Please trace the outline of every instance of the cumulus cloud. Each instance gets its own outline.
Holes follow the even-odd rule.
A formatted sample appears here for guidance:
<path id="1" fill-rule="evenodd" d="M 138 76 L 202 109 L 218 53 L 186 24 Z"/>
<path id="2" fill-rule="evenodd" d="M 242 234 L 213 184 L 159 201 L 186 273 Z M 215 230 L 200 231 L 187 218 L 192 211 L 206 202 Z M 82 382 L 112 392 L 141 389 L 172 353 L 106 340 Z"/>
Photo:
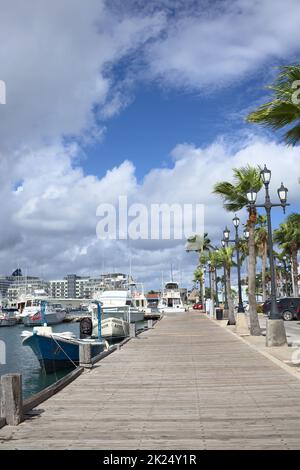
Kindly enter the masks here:
<path id="1" fill-rule="evenodd" d="M 0 61 L 1 79 L 5 81 L 7 86 L 7 105 L 0 108 L 0 146 L 6 150 L 21 144 L 39 145 L 43 141 L 59 139 L 63 136 L 78 136 L 86 133 L 101 136 L 101 125 L 97 121 L 97 107 L 108 106 L 107 99 L 115 99 L 110 107 L 110 115 L 117 112 L 124 99 L 109 96 L 114 83 L 114 78 L 109 69 L 119 60 L 131 51 L 145 43 L 149 38 L 158 33 L 164 24 L 164 17 L 160 12 L 143 17 L 113 15 L 103 0 L 67 0 L 61 1 L 33 0 L 13 0 L 9 2 L 0 0 L 1 20 L 0 41 L 3 46 L 0 51 Z"/>
<path id="2" fill-rule="evenodd" d="M 0 49 L 0 78 L 7 84 L 7 104 L 0 107 L 0 194 L 1 202 L 0 261 L 3 271 L 9 272 L 19 265 L 30 273 L 48 277 L 60 276 L 70 272 L 97 274 L 104 269 L 128 270 L 130 255 L 134 271 L 138 277 L 157 287 L 162 272 L 172 265 L 178 276 L 182 269 L 184 282 L 190 281 L 196 256 L 184 253 L 184 241 L 99 241 L 96 236 L 96 208 L 102 202 L 115 204 L 120 194 L 128 196 L 130 202 L 151 203 L 199 203 L 205 205 L 205 229 L 216 243 L 219 239 L 223 225 L 232 217 L 222 210 L 222 202 L 211 193 L 213 184 L 220 179 L 231 179 L 232 167 L 248 164 L 267 164 L 272 168 L 274 188 L 283 180 L 289 186 L 289 201 L 296 203 L 298 190 L 298 150 L 286 148 L 274 142 L 253 136 L 232 145 L 232 138 L 217 140 L 206 148 L 180 142 L 171 152 L 171 168 L 153 168 L 139 184 L 132 162 L 127 161 L 103 174 L 85 174 L 81 161 L 83 154 L 81 143 L 104 136 L 108 119 L 117 114 L 131 102 L 136 81 L 159 79 L 164 84 L 203 90 L 223 86 L 257 71 L 260 67 L 280 58 L 286 59 L 299 51 L 298 35 L 300 8 L 298 0 L 275 1 L 239 0 L 212 2 L 205 0 L 162 0 L 158 2 L 86 0 L 52 0 L 12 0 L 8 2 L 0 0 L 1 23 L 0 40 L 5 46 Z M 284 167 L 275 166 L 274 161 L 284 161 Z"/>
<path id="3" fill-rule="evenodd" d="M 134 165 L 127 161 L 106 172 L 105 176 L 85 175 L 81 167 L 74 164 L 78 150 L 77 146 L 55 146 L 35 152 L 22 152 L 22 158 L 15 156 L 17 162 L 10 175 L 1 185 L 0 196 L 6 203 L 1 212 L 4 222 L 0 235 L 0 263 L 12 270 L 18 263 L 31 272 L 50 277 L 62 275 L 68 272 L 99 274 L 103 268 L 128 271 L 130 255 L 134 273 L 147 282 L 147 286 L 159 286 L 161 271 L 168 271 L 172 263 L 178 277 L 181 269 L 183 278 L 190 281 L 196 259 L 193 254 L 186 254 L 184 250 L 185 240 L 174 241 L 146 240 L 98 240 L 96 233 L 97 218 L 96 211 L 99 204 L 108 203 L 117 205 L 119 194 L 128 196 L 129 203 L 140 202 L 148 206 L 152 203 L 199 203 L 205 205 L 205 229 L 215 243 L 219 243 L 224 225 L 233 217 L 222 209 L 222 201 L 211 192 L 215 181 L 232 178 L 232 168 L 249 164 L 267 164 L 272 170 L 272 195 L 277 198 L 276 189 L 283 180 L 289 187 L 289 200 L 293 205 L 297 203 L 299 191 L 298 175 L 295 169 L 299 167 L 298 149 L 291 149 L 272 141 L 251 136 L 235 150 L 222 139 L 203 149 L 190 144 L 181 144 L 172 150 L 173 165 L 170 169 L 159 168 L 151 170 L 145 177 L 142 183 L 137 182 Z M 22 177 L 22 191 L 15 191 L 14 184 Z M 285 162 L 284 167 L 274 164 L 280 159 Z M 246 214 L 243 210 L 240 215 L 243 223 L 246 219 Z M 5 160 L 1 161 L 1 170 L 5 168 Z"/>
<path id="4" fill-rule="evenodd" d="M 146 51 L 146 56 L 152 76 L 156 77 L 172 86 L 189 87 L 203 90 L 220 88 L 234 81 L 244 78 L 257 72 L 261 66 L 272 65 L 279 59 L 285 59 L 299 53 L 298 29 L 300 14 L 300 5 L 298 0 L 287 0 L 283 3 L 279 0 L 227 0 L 223 2 L 195 2 L 179 17 L 171 18 L 164 36 L 153 42 Z"/>

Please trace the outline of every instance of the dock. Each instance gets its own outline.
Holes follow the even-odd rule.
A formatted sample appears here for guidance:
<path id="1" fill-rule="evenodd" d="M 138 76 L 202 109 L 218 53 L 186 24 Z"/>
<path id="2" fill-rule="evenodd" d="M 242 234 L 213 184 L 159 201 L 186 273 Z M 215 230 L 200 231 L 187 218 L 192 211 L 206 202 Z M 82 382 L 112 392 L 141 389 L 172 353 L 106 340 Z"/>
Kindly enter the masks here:
<path id="1" fill-rule="evenodd" d="M 190 311 L 182 314 L 166 316 L 151 329 L 144 332 L 96 364 L 93 369 L 86 370 L 68 386 L 33 410 L 19 426 L 4 426 L 0 431 L 0 449 L 201 449 L 300 449 L 300 380 L 255 350 L 228 331 L 198 312 Z"/>

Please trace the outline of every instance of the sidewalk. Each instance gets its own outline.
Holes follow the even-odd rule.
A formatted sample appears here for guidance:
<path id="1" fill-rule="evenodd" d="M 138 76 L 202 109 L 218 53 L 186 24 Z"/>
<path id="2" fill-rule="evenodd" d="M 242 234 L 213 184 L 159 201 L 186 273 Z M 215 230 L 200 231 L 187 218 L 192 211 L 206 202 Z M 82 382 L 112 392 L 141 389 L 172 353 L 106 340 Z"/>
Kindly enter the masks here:
<path id="1" fill-rule="evenodd" d="M 292 362 L 292 356 L 295 351 L 298 351 L 298 359 L 300 359 L 300 349 L 292 346 L 292 341 L 289 341 L 288 333 L 287 335 L 289 344 L 279 347 L 266 347 L 265 328 L 266 327 L 262 327 L 262 335 L 260 336 L 243 335 L 241 336 L 237 335 L 235 326 L 227 326 L 228 321 L 224 320 L 218 321 L 214 319 L 209 319 L 218 325 L 224 328 L 242 341 L 246 342 L 250 346 L 254 349 L 258 351 L 263 355 L 268 358 L 291 374 L 300 379 L 300 364 L 296 364 Z"/>
<path id="2" fill-rule="evenodd" d="M 0 430 L 0 449 L 212 449 L 300 449 L 300 381 L 234 335 L 199 313 L 189 311 L 183 314 L 166 317 L 152 329 L 126 344 L 123 349 L 107 357 L 93 370 L 82 375 L 65 389 L 41 405 L 34 415 L 16 428 L 6 426 Z"/>

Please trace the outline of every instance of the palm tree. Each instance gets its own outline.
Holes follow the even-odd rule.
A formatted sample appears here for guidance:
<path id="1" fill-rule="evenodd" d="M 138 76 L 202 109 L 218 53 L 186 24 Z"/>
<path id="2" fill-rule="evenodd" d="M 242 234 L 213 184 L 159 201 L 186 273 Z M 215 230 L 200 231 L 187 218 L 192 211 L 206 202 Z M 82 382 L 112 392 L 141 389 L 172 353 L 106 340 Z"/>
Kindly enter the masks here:
<path id="1" fill-rule="evenodd" d="M 274 230 L 274 241 L 277 242 L 280 247 L 291 256 L 292 270 L 293 296 L 297 298 L 299 294 L 298 283 L 298 263 L 297 259 L 298 251 L 300 248 L 300 214 L 294 213 L 288 216 L 285 222 L 281 223 L 278 229 Z"/>
<path id="2" fill-rule="evenodd" d="M 266 87 L 274 92 L 274 99 L 264 104 L 247 116 L 247 121 L 251 123 L 256 123 L 270 128 L 276 130 L 288 127 L 284 134 L 284 140 L 287 145 L 296 145 L 300 140 L 300 105 L 299 92 L 296 88 L 298 83 L 297 80 L 300 80 L 300 65 L 289 65 L 280 68 L 280 72 L 274 82 L 274 84 Z"/>
<path id="3" fill-rule="evenodd" d="M 204 305 L 204 301 L 205 293 L 203 292 L 204 280 L 204 275 L 203 268 L 205 263 L 202 262 L 201 259 L 204 253 L 207 252 L 212 248 L 211 241 L 208 236 L 208 233 L 204 233 L 203 237 L 199 235 L 194 235 L 190 236 L 187 240 L 186 249 L 187 252 L 191 251 L 195 251 L 199 253 L 199 263 L 197 268 L 195 272 L 197 271 L 199 275 L 197 280 L 194 276 L 194 280 L 198 281 L 199 283 L 200 296 L 202 305 Z M 199 274 L 201 271 L 201 275 Z"/>
<path id="4" fill-rule="evenodd" d="M 260 256 L 262 260 L 262 274 L 261 278 L 262 282 L 262 297 L 263 303 L 266 299 L 266 268 L 268 249 L 268 234 L 266 226 L 267 222 L 267 216 L 257 215 L 257 224 L 258 226 L 255 231 L 255 239 L 257 252 L 258 256 Z"/>
<path id="5" fill-rule="evenodd" d="M 214 187 L 214 193 L 220 195 L 224 201 L 224 206 L 226 210 L 235 212 L 247 206 L 249 215 L 247 225 L 249 232 L 248 249 L 249 247 L 248 268 L 248 289 L 249 307 L 250 329 L 251 335 L 261 335 L 261 331 L 258 318 L 256 306 L 255 286 L 256 276 L 256 264 L 255 241 L 255 226 L 257 218 L 256 209 L 248 207 L 247 192 L 252 188 L 259 192 L 262 186 L 259 167 L 253 167 L 249 166 L 233 169 L 234 183 L 224 181 L 217 183 Z"/>
<path id="6" fill-rule="evenodd" d="M 216 265 L 221 266 L 222 264 L 225 268 L 226 276 L 226 287 L 228 295 L 228 325 L 235 325 L 235 321 L 234 308 L 233 299 L 231 291 L 231 268 L 234 264 L 233 259 L 233 255 L 234 247 L 225 247 L 216 251 L 214 256 Z"/>
<path id="7" fill-rule="evenodd" d="M 204 253 L 200 256 L 199 260 L 202 265 L 204 265 L 209 264 L 211 280 L 211 283 L 210 296 L 212 304 L 213 304 L 217 297 L 216 286 L 216 269 L 222 266 L 218 257 L 218 248 L 210 246 L 212 249 L 206 253 Z"/>
<path id="8" fill-rule="evenodd" d="M 201 266 L 198 266 L 194 272 L 194 282 L 199 282 L 200 300 L 203 306 L 203 283 L 204 275 L 203 270 Z"/>

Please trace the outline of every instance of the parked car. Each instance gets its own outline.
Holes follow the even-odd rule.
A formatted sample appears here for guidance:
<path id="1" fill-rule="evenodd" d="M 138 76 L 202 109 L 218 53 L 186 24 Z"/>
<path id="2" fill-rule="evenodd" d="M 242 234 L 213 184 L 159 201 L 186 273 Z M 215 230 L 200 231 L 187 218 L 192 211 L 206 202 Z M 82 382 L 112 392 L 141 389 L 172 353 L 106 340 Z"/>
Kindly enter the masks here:
<path id="1" fill-rule="evenodd" d="M 300 297 L 284 297 L 277 300 L 277 306 L 282 318 L 286 321 L 291 321 L 291 320 L 300 318 Z M 263 312 L 269 316 L 270 316 L 271 302 L 269 298 L 268 300 L 264 302 L 263 307 Z"/>
<path id="2" fill-rule="evenodd" d="M 201 303 L 197 303 L 193 305 L 193 309 L 197 310 L 201 310 L 203 309 L 203 305 Z"/>

